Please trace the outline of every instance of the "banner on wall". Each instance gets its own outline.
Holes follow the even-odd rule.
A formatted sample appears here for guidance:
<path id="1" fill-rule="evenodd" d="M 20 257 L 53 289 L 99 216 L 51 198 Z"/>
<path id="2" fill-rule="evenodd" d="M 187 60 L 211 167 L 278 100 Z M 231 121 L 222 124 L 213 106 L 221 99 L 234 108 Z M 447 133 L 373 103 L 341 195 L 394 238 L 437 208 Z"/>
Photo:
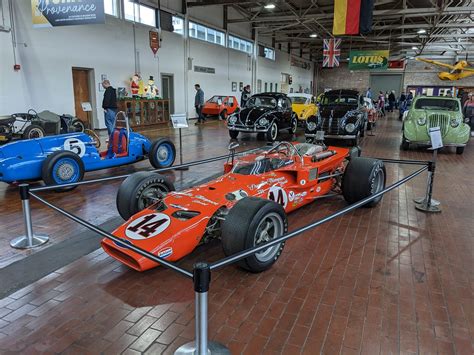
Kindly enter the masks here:
<path id="1" fill-rule="evenodd" d="M 91 24 L 101 24 L 105 23 L 104 0 L 31 0 L 33 27 L 52 27 L 76 25 Z"/>
<path id="2" fill-rule="evenodd" d="M 349 67 L 350 70 L 383 70 L 387 69 L 388 63 L 389 54 L 389 50 L 366 50 L 362 51 L 355 50 L 351 51 L 350 50 Z"/>
<path id="3" fill-rule="evenodd" d="M 310 70 L 311 68 L 311 64 L 299 58 L 295 57 L 292 56 L 291 58 L 290 65 L 294 67 L 298 67 L 303 69 Z"/>

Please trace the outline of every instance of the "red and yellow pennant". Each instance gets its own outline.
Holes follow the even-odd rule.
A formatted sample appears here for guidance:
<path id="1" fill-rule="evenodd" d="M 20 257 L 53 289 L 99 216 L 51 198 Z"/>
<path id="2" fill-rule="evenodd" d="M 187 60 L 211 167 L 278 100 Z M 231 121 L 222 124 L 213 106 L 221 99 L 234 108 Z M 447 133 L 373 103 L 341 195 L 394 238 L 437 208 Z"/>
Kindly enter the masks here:
<path id="1" fill-rule="evenodd" d="M 361 4 L 361 0 L 335 0 L 334 7 L 333 35 L 353 35 L 359 33 L 359 25 Z"/>

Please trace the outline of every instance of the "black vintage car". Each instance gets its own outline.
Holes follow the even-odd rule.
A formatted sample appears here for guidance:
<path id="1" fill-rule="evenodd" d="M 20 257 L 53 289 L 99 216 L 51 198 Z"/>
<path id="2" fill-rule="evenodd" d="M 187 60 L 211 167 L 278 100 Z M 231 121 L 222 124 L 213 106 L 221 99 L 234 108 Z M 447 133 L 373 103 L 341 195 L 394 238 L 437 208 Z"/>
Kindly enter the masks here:
<path id="1" fill-rule="evenodd" d="M 229 116 L 227 122 L 230 137 L 236 139 L 240 132 L 258 133 L 260 139 L 264 137 L 269 141 L 275 141 L 278 135 L 279 131 L 287 129 L 293 135 L 296 131 L 298 122 L 296 114 L 292 110 L 291 100 L 284 93 L 262 93 L 251 96 L 244 107 L 240 111 Z"/>
<path id="2" fill-rule="evenodd" d="M 305 136 L 309 142 L 321 137 L 324 131 L 324 138 L 339 139 L 350 139 L 353 145 L 357 145 L 359 137 L 363 137 L 367 123 L 367 112 L 364 105 L 364 99 L 356 90 L 332 90 L 325 93 L 321 98 L 319 106 L 318 115 L 308 118 L 306 125 Z"/>

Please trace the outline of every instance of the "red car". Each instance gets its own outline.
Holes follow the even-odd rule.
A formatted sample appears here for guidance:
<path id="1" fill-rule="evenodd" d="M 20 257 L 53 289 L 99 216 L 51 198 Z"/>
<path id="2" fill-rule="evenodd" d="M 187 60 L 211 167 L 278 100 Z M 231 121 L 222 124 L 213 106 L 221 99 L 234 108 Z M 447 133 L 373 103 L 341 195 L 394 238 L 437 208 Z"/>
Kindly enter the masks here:
<path id="1" fill-rule="evenodd" d="M 192 252 L 198 245 L 214 239 L 221 239 L 225 255 L 230 255 L 281 236 L 287 231 L 287 214 L 307 204 L 314 202 L 323 195 L 340 192 L 348 203 L 353 203 L 376 193 L 384 189 L 386 176 L 383 162 L 376 159 L 358 157 L 359 150 L 355 148 L 326 147 L 318 144 L 281 142 L 272 147 L 268 146 L 234 160 L 233 153 L 224 167 L 224 175 L 207 183 L 182 191 L 174 191 L 173 185 L 165 176 L 150 172 L 140 172 L 130 175 L 120 186 L 117 196 L 117 207 L 120 214 L 126 221 L 112 233 L 123 242 L 115 242 L 104 238 L 100 244 L 109 255 L 135 270 L 142 271 L 156 267 L 157 263 L 134 252 L 127 246 L 131 244 L 170 261 L 176 261 Z M 284 242 L 264 250 L 239 262 L 240 266 L 252 272 L 259 272 L 267 269 L 277 260 L 283 249 Z M 369 202 L 366 206 L 376 205 L 383 196 Z"/>
<path id="2" fill-rule="evenodd" d="M 233 113 L 239 109 L 238 99 L 234 96 L 224 96 L 216 95 L 206 101 L 204 105 L 202 110 L 202 114 L 206 116 L 218 116 L 222 119 L 226 119 L 228 115 Z"/>

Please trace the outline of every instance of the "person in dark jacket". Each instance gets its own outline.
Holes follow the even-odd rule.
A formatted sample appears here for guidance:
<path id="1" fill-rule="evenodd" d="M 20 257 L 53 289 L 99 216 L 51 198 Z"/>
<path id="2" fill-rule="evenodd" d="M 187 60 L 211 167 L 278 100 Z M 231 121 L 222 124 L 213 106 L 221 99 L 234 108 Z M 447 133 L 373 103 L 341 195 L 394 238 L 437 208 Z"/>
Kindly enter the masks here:
<path id="1" fill-rule="evenodd" d="M 250 97 L 251 95 L 250 85 L 246 85 L 243 89 L 241 95 L 241 106 L 242 108 L 245 107 L 246 103 Z"/>
<path id="2" fill-rule="evenodd" d="M 389 105 L 389 112 L 393 112 L 394 107 L 396 99 L 394 91 L 392 90 L 389 95 L 388 97 Z"/>
<path id="3" fill-rule="evenodd" d="M 104 114 L 105 124 L 107 128 L 109 136 L 111 135 L 114 129 L 115 123 L 115 118 L 117 111 L 117 102 L 116 89 L 112 87 L 109 80 L 103 80 L 102 85 L 105 90 L 102 105 L 103 110 L 104 108 Z"/>
<path id="4" fill-rule="evenodd" d="M 196 112 L 198 116 L 198 121 L 194 124 L 197 125 L 205 122 L 205 119 L 202 114 L 202 110 L 204 103 L 204 93 L 199 84 L 195 84 L 196 95 L 195 96 L 195 106 Z"/>

